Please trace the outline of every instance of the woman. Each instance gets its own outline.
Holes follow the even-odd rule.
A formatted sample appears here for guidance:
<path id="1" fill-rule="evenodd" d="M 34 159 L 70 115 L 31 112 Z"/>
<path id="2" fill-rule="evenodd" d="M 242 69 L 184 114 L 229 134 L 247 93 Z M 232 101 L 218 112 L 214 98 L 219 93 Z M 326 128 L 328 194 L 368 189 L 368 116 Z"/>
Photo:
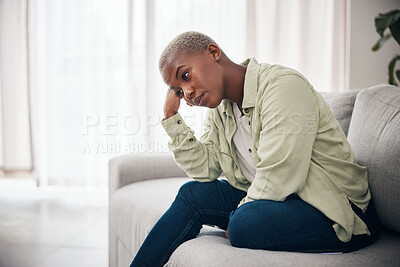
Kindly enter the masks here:
<path id="1" fill-rule="evenodd" d="M 260 64 L 254 59 L 249 59 L 239 65 L 232 62 L 211 38 L 199 32 L 186 32 L 177 36 L 164 50 L 160 59 L 159 68 L 165 82 L 169 87 L 165 101 L 163 126 L 171 138 L 169 145 L 177 163 L 194 180 L 183 185 L 171 206 L 152 229 L 130 266 L 162 266 L 181 243 L 197 236 L 203 224 L 215 225 L 225 230 L 231 244 L 236 247 L 256 249 L 310 252 L 350 252 L 373 243 L 377 238 L 379 231 L 378 223 L 369 188 L 366 168 L 359 165 L 339 124 L 333 116 L 329 106 L 304 77 L 296 71 L 279 65 Z M 178 112 L 182 97 L 189 105 L 210 107 L 205 124 L 205 133 L 198 141 Z M 223 171 L 227 180 L 216 180 Z"/>

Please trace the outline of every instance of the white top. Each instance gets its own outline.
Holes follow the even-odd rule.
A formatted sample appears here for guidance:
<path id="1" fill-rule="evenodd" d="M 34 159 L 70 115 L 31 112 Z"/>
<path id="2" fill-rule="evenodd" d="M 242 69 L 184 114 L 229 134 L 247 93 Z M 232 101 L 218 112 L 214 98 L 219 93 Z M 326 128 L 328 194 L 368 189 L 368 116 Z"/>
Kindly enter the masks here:
<path id="1" fill-rule="evenodd" d="M 233 102 L 233 112 L 235 117 L 237 128 L 233 136 L 233 141 L 235 145 L 239 168 L 240 168 L 241 172 L 247 180 L 251 182 L 254 180 L 256 172 L 256 167 L 251 154 L 251 141 L 250 122 L 250 118 L 242 114 L 237 104 Z"/>

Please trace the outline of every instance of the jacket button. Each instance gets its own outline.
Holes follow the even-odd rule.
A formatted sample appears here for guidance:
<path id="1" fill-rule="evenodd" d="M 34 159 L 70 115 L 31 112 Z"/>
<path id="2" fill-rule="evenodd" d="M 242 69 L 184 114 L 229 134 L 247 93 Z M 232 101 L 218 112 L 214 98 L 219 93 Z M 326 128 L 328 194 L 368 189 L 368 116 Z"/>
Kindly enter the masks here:
<path id="1" fill-rule="evenodd" d="M 182 123 L 181 120 L 178 120 L 177 123 L 180 124 Z"/>
<path id="2" fill-rule="evenodd" d="M 191 138 L 190 137 L 189 142 L 193 142 L 194 140 L 195 139 Z"/>
<path id="3" fill-rule="evenodd" d="M 246 107 L 244 111 L 246 112 L 244 113 L 249 113 L 249 109 L 247 108 Z"/>
<path id="4" fill-rule="evenodd" d="M 250 148 L 248 149 L 249 153 L 252 153 L 252 150 Z"/>
<path id="5" fill-rule="evenodd" d="M 251 122 L 249 120 L 249 125 L 251 125 Z"/>

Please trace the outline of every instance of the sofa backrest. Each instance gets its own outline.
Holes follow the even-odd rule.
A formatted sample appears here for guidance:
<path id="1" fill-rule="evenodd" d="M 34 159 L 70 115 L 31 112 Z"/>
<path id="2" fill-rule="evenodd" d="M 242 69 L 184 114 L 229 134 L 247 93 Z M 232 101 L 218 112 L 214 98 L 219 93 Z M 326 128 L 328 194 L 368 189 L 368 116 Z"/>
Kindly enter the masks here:
<path id="1" fill-rule="evenodd" d="M 321 94 L 330 106 L 333 112 L 334 117 L 337 119 L 347 137 L 350 122 L 352 115 L 353 109 L 357 94 L 362 90 L 360 89 L 353 89 L 348 91 L 343 92 L 325 93 L 321 93 Z"/>
<path id="2" fill-rule="evenodd" d="M 348 139 L 351 146 L 360 165 L 368 167 L 369 180 L 371 191 L 378 215 L 383 225 L 390 229 L 400 232 L 400 88 L 388 85 L 378 85 L 361 91 L 357 96 L 355 103 L 348 134 Z"/>

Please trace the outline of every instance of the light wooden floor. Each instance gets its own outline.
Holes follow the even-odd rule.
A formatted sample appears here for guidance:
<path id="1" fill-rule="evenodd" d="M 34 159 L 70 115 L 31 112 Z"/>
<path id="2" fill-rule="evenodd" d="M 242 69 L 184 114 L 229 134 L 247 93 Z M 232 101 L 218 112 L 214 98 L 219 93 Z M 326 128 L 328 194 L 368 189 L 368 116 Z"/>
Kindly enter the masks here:
<path id="1" fill-rule="evenodd" d="M 88 192 L 65 189 L 55 189 L 39 190 L 35 188 L 28 188 L 23 190 L 4 187 L 0 180 L 0 267 L 23 267 L 27 266 L 44 267 L 58 267 L 69 266 L 76 267 L 85 266 L 108 267 L 108 201 L 106 192 Z"/>

